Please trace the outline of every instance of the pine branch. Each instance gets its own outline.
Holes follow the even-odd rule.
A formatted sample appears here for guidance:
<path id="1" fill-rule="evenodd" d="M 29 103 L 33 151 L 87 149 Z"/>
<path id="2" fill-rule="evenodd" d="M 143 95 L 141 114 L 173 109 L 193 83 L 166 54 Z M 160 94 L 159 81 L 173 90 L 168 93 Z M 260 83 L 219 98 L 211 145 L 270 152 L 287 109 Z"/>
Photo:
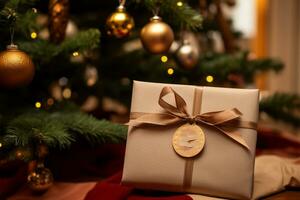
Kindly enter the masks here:
<path id="1" fill-rule="evenodd" d="M 99 30 L 97 29 L 88 29 L 88 30 L 80 32 L 73 37 L 65 39 L 59 47 L 60 47 L 60 51 L 64 53 L 69 53 L 75 51 L 75 50 L 80 51 L 88 49 L 93 49 L 98 47 L 100 43 L 100 37 L 101 35 Z"/>
<path id="2" fill-rule="evenodd" d="M 33 9 L 29 9 L 23 14 L 20 13 L 18 19 L 17 17 L 16 26 L 16 30 L 20 32 L 25 36 L 28 38 L 29 38 L 31 32 L 33 31 L 37 31 L 41 28 L 37 25 L 36 21 L 36 17 L 39 15 L 31 10 Z"/>
<path id="3" fill-rule="evenodd" d="M 277 93 L 269 97 L 262 99 L 260 103 L 260 110 L 261 112 L 265 112 L 267 114 L 271 117 L 278 120 L 284 121 L 298 127 L 300 126 L 300 96 L 293 94 Z"/>
<path id="4" fill-rule="evenodd" d="M 38 1 L 36 0 L 10 0 L 8 1 L 1 1 L 1 6 L 2 8 L 0 12 L 0 22 L 3 24 L 8 25 L 16 22 L 21 16 L 18 15 L 23 14 L 24 14 Z"/>
<path id="5" fill-rule="evenodd" d="M 100 121 L 93 117 L 82 113 L 69 113 L 62 118 L 64 124 L 67 129 L 78 134 L 82 135 L 86 140 L 92 144 L 99 144 L 107 142 L 111 142 L 116 143 L 122 141 L 126 139 L 127 128 L 125 126 L 114 124 L 110 122 L 103 120 Z"/>
<path id="6" fill-rule="evenodd" d="M 228 54 L 224 53 L 220 54 L 214 53 L 208 53 L 204 55 L 199 61 L 199 65 L 202 67 L 197 70 L 205 73 L 203 74 L 212 74 L 221 79 L 226 80 L 229 74 L 234 73 L 241 74 L 243 77 L 245 82 L 249 83 L 253 82 L 253 78 L 257 72 L 262 71 L 266 71 L 273 70 L 277 72 L 283 69 L 283 63 L 278 60 L 268 58 L 264 59 L 248 60 L 248 51 L 243 51 L 233 54 Z"/>
<path id="7" fill-rule="evenodd" d="M 182 6 L 178 6 L 177 3 L 179 1 L 175 0 L 133 0 L 133 2 L 144 5 L 148 10 L 153 11 L 159 7 L 160 14 L 164 17 L 167 17 L 167 21 L 171 23 L 173 25 L 179 27 L 179 28 L 183 26 L 188 29 L 195 30 L 199 29 L 201 26 L 202 22 L 202 18 L 198 11 L 195 10 L 191 8 L 188 4 L 183 1 L 183 2 Z"/>
<path id="8" fill-rule="evenodd" d="M 9 0 L 8 2 L 7 0 L 6 6 L 17 10 L 17 9 L 21 9 L 25 7 L 27 8 L 32 6 L 38 1 L 36 0 Z"/>
<path id="9" fill-rule="evenodd" d="M 22 42 L 18 42 L 19 48 L 26 52 L 30 54 L 33 60 L 39 62 L 43 63 L 47 63 L 51 61 L 51 59 L 58 55 L 60 51 L 60 48 L 54 44 L 49 42 L 50 41 L 42 40 L 37 40 L 33 42 L 31 41 Z"/>
<path id="10" fill-rule="evenodd" d="M 202 27 L 201 26 L 202 22 L 202 18 L 198 11 L 195 10 L 191 8 L 188 4 L 185 3 L 184 2 L 182 6 L 178 7 L 177 4 L 178 1 L 170 0 L 164 0 L 162 4 L 161 10 L 162 14 L 167 16 L 169 20 L 173 22 L 173 24 L 179 27 L 184 27 L 188 29 L 196 31 L 197 30 Z"/>
<path id="11" fill-rule="evenodd" d="M 41 142 L 52 148 L 58 148 L 62 149 L 67 148 L 78 139 L 79 134 L 84 137 L 91 145 L 96 144 L 101 144 L 107 142 L 117 143 L 125 140 L 127 130 L 125 126 L 116 124 L 103 120 L 98 120 L 95 118 L 79 111 L 63 111 L 50 113 L 45 111 L 27 111 L 27 112 L 11 120 L 6 127 L 5 132 L 1 139 L 5 144 L 5 146 L 28 147 Z"/>
<path id="12" fill-rule="evenodd" d="M 74 51 L 82 51 L 90 49 L 98 48 L 100 41 L 100 31 L 97 29 L 88 29 L 88 30 L 80 32 L 71 38 L 65 40 L 59 45 L 54 44 L 49 41 L 43 40 L 37 40 L 33 42 L 32 41 L 28 42 L 19 42 L 20 48 L 31 55 L 34 61 L 38 61 L 44 63 L 51 61 L 55 57 L 59 55 L 63 55 L 68 56 Z"/>
<path id="13" fill-rule="evenodd" d="M 47 145 L 56 148 L 56 147 L 61 148 L 65 148 L 69 146 L 74 139 L 68 134 L 67 130 L 59 120 L 54 118 L 46 112 L 37 112 L 32 113 L 27 113 L 19 116 L 9 122 L 6 128 L 6 134 L 3 138 L 4 142 L 9 145 L 20 146 L 30 146 L 41 141 Z"/>

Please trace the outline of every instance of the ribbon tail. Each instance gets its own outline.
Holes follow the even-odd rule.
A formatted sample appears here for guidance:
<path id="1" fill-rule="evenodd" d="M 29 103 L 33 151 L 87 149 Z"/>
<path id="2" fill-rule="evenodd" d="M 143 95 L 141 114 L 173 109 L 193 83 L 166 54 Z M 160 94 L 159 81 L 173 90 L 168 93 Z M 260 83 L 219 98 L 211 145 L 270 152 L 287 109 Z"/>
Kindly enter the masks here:
<path id="1" fill-rule="evenodd" d="M 238 109 L 234 108 L 233 109 L 229 109 L 221 111 L 211 112 L 205 113 L 198 116 L 196 116 L 196 119 L 207 122 L 213 125 L 218 125 L 223 124 L 225 123 L 239 118 L 242 114 Z"/>
<path id="2" fill-rule="evenodd" d="M 172 124 L 177 123 L 177 122 L 182 120 L 182 119 L 173 115 L 167 114 L 159 114 L 155 113 L 151 114 L 151 113 L 146 114 L 142 114 L 139 116 L 135 116 L 137 115 L 133 113 L 131 117 L 131 120 L 125 125 L 134 126 L 138 126 L 143 124 L 147 124 L 163 126 Z"/>
<path id="3" fill-rule="evenodd" d="M 248 150 L 250 150 L 250 148 L 246 142 L 242 137 L 242 135 L 238 132 L 231 131 L 233 132 L 225 131 L 225 130 L 218 127 L 215 127 L 222 132 L 230 138 L 236 142 L 244 147 Z"/>

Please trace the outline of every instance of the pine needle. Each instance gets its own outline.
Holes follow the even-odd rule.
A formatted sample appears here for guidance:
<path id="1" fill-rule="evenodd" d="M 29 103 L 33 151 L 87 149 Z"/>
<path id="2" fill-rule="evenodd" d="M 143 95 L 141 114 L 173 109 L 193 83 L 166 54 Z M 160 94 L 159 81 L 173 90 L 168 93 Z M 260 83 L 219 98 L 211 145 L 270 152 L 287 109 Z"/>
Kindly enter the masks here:
<path id="1" fill-rule="evenodd" d="M 269 97 L 262 99 L 260 103 L 260 112 L 264 112 L 273 118 L 279 120 L 289 123 L 295 126 L 295 127 L 299 127 L 300 125 L 300 96 L 299 96 L 295 94 L 275 93 L 275 94 Z"/>

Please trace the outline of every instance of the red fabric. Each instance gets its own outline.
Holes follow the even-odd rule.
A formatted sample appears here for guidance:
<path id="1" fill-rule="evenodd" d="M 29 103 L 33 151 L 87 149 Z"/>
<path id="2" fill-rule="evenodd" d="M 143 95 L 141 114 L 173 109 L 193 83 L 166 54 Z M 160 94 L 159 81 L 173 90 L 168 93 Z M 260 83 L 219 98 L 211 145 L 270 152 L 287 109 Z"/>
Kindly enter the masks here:
<path id="1" fill-rule="evenodd" d="M 122 172 L 118 172 L 113 176 L 104 181 L 98 183 L 87 195 L 85 199 L 86 200 L 98 200 L 102 199 L 109 200 L 192 200 L 192 198 L 186 195 L 174 194 L 160 192 L 150 191 L 141 191 L 135 190 L 131 187 L 120 185 L 120 181 L 122 176 Z"/>
<path id="2" fill-rule="evenodd" d="M 8 165 L 9 169 L 7 169 L 1 168 L 0 185 L 0 199 L 5 199 L 5 197 L 9 195 L 14 193 L 16 189 L 17 189 L 22 185 L 23 185 L 26 180 L 27 172 L 27 168 L 23 165 L 18 166 L 16 169 L 13 169 L 14 167 L 15 168 L 14 164 L 12 165 Z M 16 171 L 11 176 L 7 176 L 7 174 L 10 174 L 12 169 Z"/>
<path id="3" fill-rule="evenodd" d="M 91 147 L 87 144 L 77 144 L 72 146 L 70 150 L 63 152 L 51 152 L 48 157 L 47 167 L 51 169 L 55 177 L 55 180 L 64 181 L 73 181 L 82 180 L 82 176 L 87 180 L 93 180 L 97 177 L 105 178 L 111 176 L 122 168 L 123 164 L 123 160 L 125 152 L 125 144 L 106 144 L 100 145 L 96 147 Z"/>
<path id="4" fill-rule="evenodd" d="M 300 142 L 299 138 L 296 137 L 289 133 L 284 133 L 268 128 L 261 128 L 258 129 L 258 133 L 256 155 L 271 155 L 269 154 L 285 157 L 289 157 L 291 158 L 300 156 Z"/>

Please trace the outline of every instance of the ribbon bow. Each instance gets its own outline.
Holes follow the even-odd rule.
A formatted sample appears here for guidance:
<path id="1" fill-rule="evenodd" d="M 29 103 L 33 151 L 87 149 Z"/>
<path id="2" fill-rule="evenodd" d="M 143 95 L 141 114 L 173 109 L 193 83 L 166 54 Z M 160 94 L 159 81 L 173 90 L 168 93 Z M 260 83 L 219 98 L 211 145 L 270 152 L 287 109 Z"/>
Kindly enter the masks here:
<path id="1" fill-rule="evenodd" d="M 242 137 L 240 133 L 230 130 L 226 130 L 223 128 L 230 126 L 237 128 L 245 128 L 256 129 L 256 123 L 252 122 L 245 122 L 238 119 L 243 115 L 237 108 L 223 110 L 221 111 L 210 112 L 192 116 L 187 112 L 187 106 L 185 100 L 177 93 L 170 87 L 166 86 L 162 90 L 160 94 L 158 103 L 167 113 L 141 113 L 137 112 L 131 113 L 130 120 L 128 125 L 134 126 L 138 126 L 142 124 L 148 124 L 164 126 L 180 122 L 185 121 L 189 123 L 204 124 L 217 129 L 222 133 L 237 142 L 241 145 L 249 150 L 249 147 L 246 142 Z M 176 107 L 168 103 L 162 98 L 171 93 L 175 94 L 174 95 L 176 104 Z"/>

